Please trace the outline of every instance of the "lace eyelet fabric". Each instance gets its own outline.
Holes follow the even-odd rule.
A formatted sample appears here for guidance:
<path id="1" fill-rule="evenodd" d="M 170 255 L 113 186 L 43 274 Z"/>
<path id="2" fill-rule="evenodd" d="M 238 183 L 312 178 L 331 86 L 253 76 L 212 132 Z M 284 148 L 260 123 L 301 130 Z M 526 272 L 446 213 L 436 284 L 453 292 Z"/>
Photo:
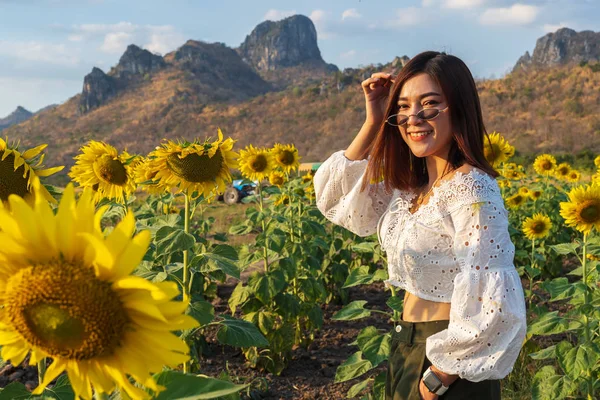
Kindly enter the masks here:
<path id="1" fill-rule="evenodd" d="M 389 278 L 386 282 L 426 300 L 451 303 L 449 327 L 427 339 L 426 354 L 430 361 L 442 371 L 474 382 L 505 377 L 512 369 L 525 337 L 526 327 L 524 294 L 519 276 L 513 264 L 515 249 L 508 232 L 508 215 L 496 180 L 476 168 L 467 173 L 456 172 L 433 189 L 427 203 L 420 206 L 413 214 L 409 210 L 417 195 L 411 191 L 395 190 L 391 193 L 385 191 L 382 183 L 368 185 L 368 190 L 360 191 L 368 160 L 353 161 L 346 158 L 343 150 L 332 154 L 320 167 L 314 177 L 315 193 L 318 207 L 326 218 L 360 236 L 368 236 L 377 232 L 378 240 L 387 256 Z"/>

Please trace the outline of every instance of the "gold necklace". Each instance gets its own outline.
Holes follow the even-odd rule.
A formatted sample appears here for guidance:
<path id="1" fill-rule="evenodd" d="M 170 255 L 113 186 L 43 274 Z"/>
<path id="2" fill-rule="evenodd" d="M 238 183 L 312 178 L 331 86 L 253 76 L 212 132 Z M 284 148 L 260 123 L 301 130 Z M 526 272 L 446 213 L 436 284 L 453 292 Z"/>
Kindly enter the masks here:
<path id="1" fill-rule="evenodd" d="M 452 169 L 448 170 L 450 171 L 445 172 L 439 177 L 436 179 L 429 189 L 424 195 L 420 194 L 417 199 L 416 202 L 415 206 L 413 206 L 413 212 L 416 211 L 415 207 L 416 205 L 416 208 L 420 207 L 422 202 L 424 201 L 427 196 L 433 189 L 438 181 L 448 174 L 454 170 Z"/>

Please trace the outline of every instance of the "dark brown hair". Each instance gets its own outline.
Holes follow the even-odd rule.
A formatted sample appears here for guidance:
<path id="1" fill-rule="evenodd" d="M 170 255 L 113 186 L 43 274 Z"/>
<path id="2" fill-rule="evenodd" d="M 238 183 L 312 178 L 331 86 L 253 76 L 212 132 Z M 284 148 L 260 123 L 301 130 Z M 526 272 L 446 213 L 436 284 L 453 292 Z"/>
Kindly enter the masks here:
<path id="1" fill-rule="evenodd" d="M 439 84 L 446 98 L 450 114 L 453 133 L 451 146 L 449 152 L 449 162 L 454 169 L 466 163 L 483 170 L 494 178 L 499 175 L 484 157 L 484 137 L 489 139 L 484 125 L 479 97 L 475 83 L 470 71 L 463 61 L 457 57 L 441 52 L 427 51 L 414 56 L 399 72 L 390 93 L 384 119 L 375 139 L 361 156 L 363 159 L 370 155 L 365 178 L 362 185 L 363 191 L 370 182 L 378 181 L 383 177 L 386 190 L 391 192 L 391 189 L 408 190 L 427 184 L 428 176 L 425 157 L 421 158 L 415 157 L 396 127 L 386 124 L 385 119 L 397 112 L 398 97 L 405 82 L 416 75 L 423 73 L 427 74 Z"/>

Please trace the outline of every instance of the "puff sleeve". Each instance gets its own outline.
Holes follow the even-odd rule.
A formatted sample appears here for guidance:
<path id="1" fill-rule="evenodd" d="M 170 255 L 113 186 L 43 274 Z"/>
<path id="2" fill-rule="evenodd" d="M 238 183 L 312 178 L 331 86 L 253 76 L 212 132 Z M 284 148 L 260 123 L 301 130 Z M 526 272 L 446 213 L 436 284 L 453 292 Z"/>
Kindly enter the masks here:
<path id="1" fill-rule="evenodd" d="M 524 295 L 520 278 L 514 266 L 514 247 L 508 232 L 508 215 L 500 194 L 492 198 L 463 205 L 450 213 L 454 230 L 453 250 L 459 265 L 459 272 L 454 279 L 454 288 L 451 300 L 450 319 L 448 328 L 429 337 L 426 343 L 426 354 L 431 363 L 442 371 L 473 382 L 491 379 L 501 379 L 510 373 L 523 344 L 526 332 L 526 315 Z"/>
<path id="2" fill-rule="evenodd" d="M 344 155 L 344 149 L 332 154 L 318 169 L 313 179 L 317 206 L 326 218 L 332 222 L 343 227 L 360 236 L 368 236 L 376 232 L 377 223 L 387 208 L 392 198 L 392 193 L 386 192 L 382 183 L 369 185 L 365 191 L 360 191 L 364 175 L 365 176 L 368 160 L 349 160 Z"/>

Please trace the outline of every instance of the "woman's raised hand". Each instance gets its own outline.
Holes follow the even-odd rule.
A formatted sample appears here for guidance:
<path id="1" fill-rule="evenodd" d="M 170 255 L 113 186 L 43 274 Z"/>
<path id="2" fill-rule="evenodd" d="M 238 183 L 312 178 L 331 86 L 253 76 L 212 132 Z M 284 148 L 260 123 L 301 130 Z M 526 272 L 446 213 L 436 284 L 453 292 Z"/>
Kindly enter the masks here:
<path id="1" fill-rule="evenodd" d="M 366 108 L 366 124 L 373 125 L 379 125 L 383 122 L 385 110 L 389 94 L 390 88 L 394 82 L 391 74 L 385 73 L 373 73 L 371 77 L 365 80 L 361 84 L 365 96 Z"/>

